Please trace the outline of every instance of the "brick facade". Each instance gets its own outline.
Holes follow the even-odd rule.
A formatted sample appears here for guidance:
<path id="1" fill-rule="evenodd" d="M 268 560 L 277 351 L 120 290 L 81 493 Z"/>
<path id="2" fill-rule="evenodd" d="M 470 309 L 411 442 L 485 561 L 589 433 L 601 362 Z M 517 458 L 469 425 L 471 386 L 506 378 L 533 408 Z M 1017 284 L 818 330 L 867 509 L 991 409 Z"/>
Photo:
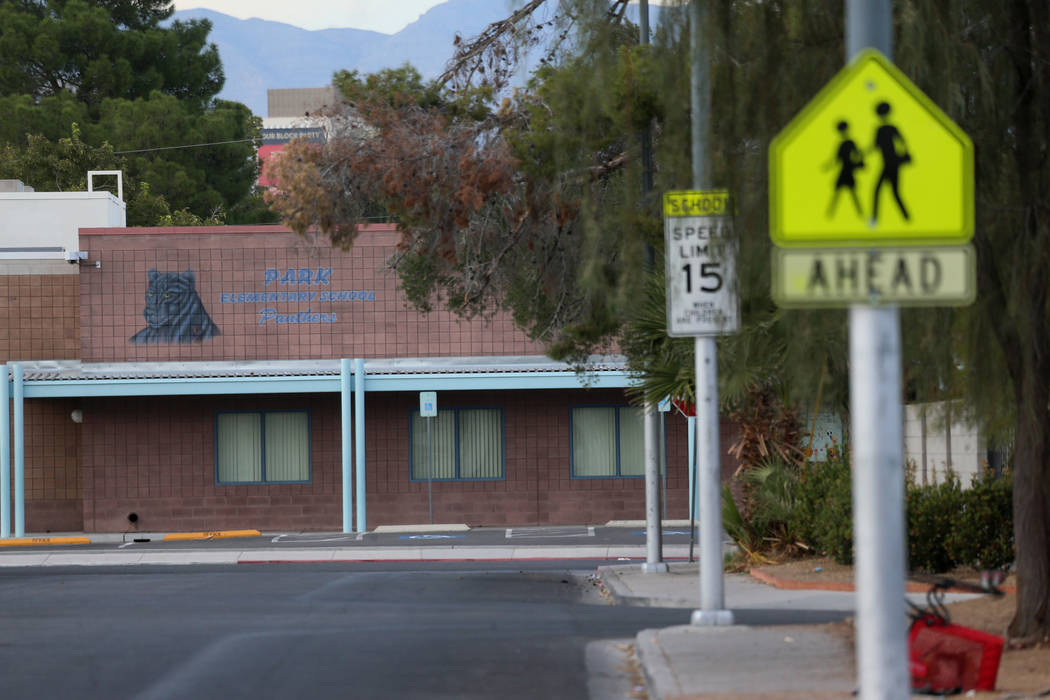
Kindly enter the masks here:
<path id="1" fill-rule="evenodd" d="M 78 359 L 80 355 L 79 296 L 80 292 L 78 274 L 4 274 L 0 273 L 0 358 L 5 362 L 42 359 Z M 57 263 L 69 267 L 65 262 Z"/>
<path id="2" fill-rule="evenodd" d="M 271 530 L 338 530 L 342 525 L 339 401 L 336 395 L 259 396 L 90 399 L 84 405 L 84 527 L 92 531 L 206 530 L 250 527 Z M 600 523 L 613 519 L 644 519 L 644 480 L 638 477 L 572 479 L 570 463 L 569 414 L 573 404 L 623 404 L 623 394 L 617 390 L 443 392 L 442 403 L 447 407 L 501 406 L 505 413 L 505 478 L 488 481 L 437 481 L 433 482 L 434 521 L 494 526 L 538 524 Z M 215 478 L 213 419 L 216 411 L 309 409 L 311 419 L 311 482 L 307 484 L 218 485 Z M 429 521 L 427 482 L 409 479 L 409 415 L 418 405 L 418 395 L 406 393 L 366 394 L 366 479 L 368 526 Z M 669 517 L 687 518 L 686 421 L 671 413 L 667 420 Z M 136 525 L 127 520 L 132 512 L 138 516 Z"/>
<path id="3" fill-rule="evenodd" d="M 5 261 L 0 270 L 0 363 L 42 359 L 80 359 L 79 299 L 80 291 L 77 270 L 63 261 L 43 262 Z M 69 416 L 78 403 L 70 400 L 35 400 L 24 403 L 26 523 L 29 528 L 53 531 L 77 531 L 83 529 L 79 460 L 80 428 Z"/>
<path id="4" fill-rule="evenodd" d="M 279 227 L 204 227 L 173 229 L 82 229 L 80 241 L 90 257 L 77 274 L 0 276 L 0 349 L 5 360 L 76 359 L 96 363 L 543 355 L 543 348 L 514 327 L 508 315 L 466 321 L 440 309 L 425 315 L 409 309 L 387 264 L 398 236 L 392 227 L 370 227 L 349 251 L 334 250 L 322 240 L 307 240 Z M 25 404 L 27 528 L 31 531 L 148 532 L 256 528 L 268 530 L 334 530 L 342 527 L 340 401 L 338 394 L 309 394 L 55 399 L 30 399 Z M 502 480 L 433 482 L 434 521 L 494 526 L 595 523 L 645 517 L 643 478 L 572 478 L 569 416 L 574 405 L 626 404 L 622 390 L 580 390 L 442 391 L 442 407 L 499 406 L 504 412 L 505 468 Z M 305 484 L 218 485 L 215 474 L 215 412 L 304 409 L 310 413 L 311 479 Z M 428 522 L 428 483 L 410 480 L 409 423 L 419 395 L 414 392 L 365 392 L 367 526 Z M 150 269 L 162 274 L 190 272 L 198 297 L 220 333 L 196 342 L 135 343 L 130 339 L 146 327 L 144 312 Z M 672 412 L 667 416 L 668 517 L 688 516 L 687 421 Z M 730 474 L 736 463 L 724 454 L 723 471 Z M 74 423 L 69 414 L 81 408 L 84 423 Z"/>
<path id="5" fill-rule="evenodd" d="M 370 358 L 488 355 L 543 355 L 543 346 L 528 340 L 505 313 L 488 320 L 462 320 L 441 309 L 424 315 L 408 308 L 386 263 L 395 251 L 398 233 L 390 226 L 367 229 L 349 251 L 334 250 L 322 240 L 310 241 L 279 227 L 210 227 L 163 229 L 83 229 L 81 235 L 92 262 L 99 261 L 102 267 L 85 266 L 81 273 L 81 319 L 83 360 L 87 362 L 191 361 L 208 360 L 290 360 L 353 357 Z M 196 343 L 136 344 L 128 340 L 144 327 L 143 308 L 150 269 L 163 273 L 193 271 L 197 293 L 221 334 Z M 313 315 L 313 322 L 279 323 L 294 317 L 298 321 Z M 295 280 L 284 279 L 291 269 Z"/>

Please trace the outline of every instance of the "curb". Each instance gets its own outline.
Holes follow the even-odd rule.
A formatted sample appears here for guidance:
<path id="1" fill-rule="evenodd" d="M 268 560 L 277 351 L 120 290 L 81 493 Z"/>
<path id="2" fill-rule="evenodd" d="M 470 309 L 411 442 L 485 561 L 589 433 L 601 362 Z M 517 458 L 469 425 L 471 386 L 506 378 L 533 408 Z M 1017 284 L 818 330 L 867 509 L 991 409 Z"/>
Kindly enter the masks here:
<path id="1" fill-rule="evenodd" d="M 376 526 L 372 532 L 376 534 L 431 532 L 459 532 L 468 531 L 471 529 L 467 524 L 457 523 L 450 523 L 448 524 L 426 524 L 404 525 L 384 525 Z"/>
<path id="2" fill-rule="evenodd" d="M 0 547 L 18 546 L 70 545 L 83 544 L 90 544 L 91 540 L 87 537 L 67 536 L 60 537 L 33 537 L 11 538 L 0 539 Z"/>
<path id="3" fill-rule="evenodd" d="M 256 537 L 261 536 L 260 530 L 223 530 L 221 531 L 179 533 L 170 533 L 165 535 L 161 539 L 165 541 L 178 541 L 201 540 L 249 537 Z"/>
<path id="4" fill-rule="evenodd" d="M 669 695 L 664 691 L 672 690 L 671 698 L 681 694 L 681 690 L 674 672 L 657 640 L 659 629 L 647 629 L 639 632 L 636 636 L 636 652 L 638 659 L 638 664 L 641 670 L 650 696 L 656 700 L 662 700 Z"/>
<path id="5" fill-rule="evenodd" d="M 756 568 L 748 570 L 750 576 L 761 582 L 779 589 L 788 590 L 811 590 L 845 592 L 855 592 L 855 585 L 851 583 L 835 582 L 803 581 L 784 579 Z M 925 593 L 930 590 L 930 585 L 914 582 L 907 582 L 905 589 L 907 593 Z M 945 593 L 972 594 L 975 591 L 953 587 L 946 590 Z M 999 587 L 1003 593 L 1016 593 L 1016 586 L 1010 585 L 1004 585 Z"/>
<path id="6" fill-rule="evenodd" d="M 616 604 L 633 607 L 654 607 L 693 608 L 697 607 L 697 602 L 689 599 L 676 599 L 637 595 L 626 592 L 614 568 L 623 565 L 627 562 L 619 562 L 615 564 L 597 566 L 596 581 L 601 590 Z M 639 562 L 634 564 L 641 566 L 643 562 Z M 672 561 L 665 558 L 665 561 Z"/>
<path id="7" fill-rule="evenodd" d="M 598 566 L 596 573 L 597 583 L 601 590 L 610 597 L 615 604 L 642 607 L 650 607 L 651 598 L 644 596 L 637 596 L 624 593 L 621 589 L 618 576 L 611 572 L 607 566 Z"/>

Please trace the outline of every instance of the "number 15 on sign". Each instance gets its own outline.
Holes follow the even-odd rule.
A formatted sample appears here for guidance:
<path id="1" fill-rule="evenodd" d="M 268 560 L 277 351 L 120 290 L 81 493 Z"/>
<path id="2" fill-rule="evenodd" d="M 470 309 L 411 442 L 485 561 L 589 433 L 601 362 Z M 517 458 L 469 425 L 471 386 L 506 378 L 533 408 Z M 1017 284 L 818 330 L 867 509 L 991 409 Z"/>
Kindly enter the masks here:
<path id="1" fill-rule="evenodd" d="M 736 245 L 729 208 L 729 194 L 723 190 L 710 191 L 681 191 L 664 193 L 664 202 L 668 336 L 709 336 L 737 332 L 739 325 L 738 297 L 735 265 Z"/>

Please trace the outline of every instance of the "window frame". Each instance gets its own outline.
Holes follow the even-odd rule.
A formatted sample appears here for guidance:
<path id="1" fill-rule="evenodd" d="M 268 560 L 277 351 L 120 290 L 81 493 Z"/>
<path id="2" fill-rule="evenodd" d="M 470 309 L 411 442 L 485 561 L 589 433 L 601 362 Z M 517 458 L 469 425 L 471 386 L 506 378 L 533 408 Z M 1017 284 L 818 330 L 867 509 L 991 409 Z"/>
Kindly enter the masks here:
<path id="1" fill-rule="evenodd" d="M 409 449 L 409 483 L 446 482 L 490 482 L 506 480 L 506 414 L 503 406 L 486 406 L 461 406 L 441 407 L 438 411 L 449 411 L 454 412 L 454 424 L 453 431 L 454 437 L 455 471 L 456 476 L 451 478 L 435 477 L 414 477 L 413 472 L 413 461 L 414 457 L 413 448 L 414 440 L 413 427 L 414 419 L 420 412 L 418 408 L 413 408 L 409 413 L 408 419 L 409 429 L 408 443 Z M 471 411 L 474 410 L 495 410 L 499 412 L 500 440 L 500 467 L 498 476 L 486 477 L 460 477 L 461 469 L 460 438 L 460 424 L 459 415 L 461 411 Z"/>
<path id="2" fill-rule="evenodd" d="M 224 410 L 216 411 L 213 420 L 214 450 L 214 474 L 215 484 L 219 486 L 268 485 L 312 484 L 312 417 L 309 409 L 263 409 L 261 410 Z M 260 438 L 261 472 L 262 481 L 224 481 L 220 480 L 219 463 L 219 415 L 232 415 L 258 415 L 260 419 Z M 305 480 L 266 480 L 267 467 L 266 454 L 266 423 L 265 416 L 270 413 L 303 413 L 306 417 L 307 461 L 307 476 Z"/>
<path id="3" fill-rule="evenodd" d="M 641 408 L 627 403 L 621 404 L 583 404 L 569 405 L 569 444 L 570 478 L 587 480 L 600 479 L 645 479 L 644 466 L 641 474 L 623 474 L 621 459 L 621 423 L 620 419 L 621 409 L 637 409 Z M 615 473 L 602 475 L 577 475 L 576 470 L 573 432 L 574 416 L 575 409 L 596 408 L 615 409 L 615 452 L 616 456 Z M 664 437 L 663 454 L 666 454 L 668 441 L 666 431 Z M 662 463 L 660 469 L 660 477 L 664 476 L 666 472 Z"/>

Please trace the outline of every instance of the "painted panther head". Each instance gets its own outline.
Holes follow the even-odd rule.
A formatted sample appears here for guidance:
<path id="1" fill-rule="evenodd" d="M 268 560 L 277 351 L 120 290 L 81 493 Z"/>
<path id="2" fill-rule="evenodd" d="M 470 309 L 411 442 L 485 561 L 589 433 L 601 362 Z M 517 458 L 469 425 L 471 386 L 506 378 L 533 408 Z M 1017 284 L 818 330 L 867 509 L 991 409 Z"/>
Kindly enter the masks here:
<path id="1" fill-rule="evenodd" d="M 188 342 L 198 342 L 219 334 L 219 329 L 209 317 L 195 289 L 195 275 L 192 269 L 181 273 L 158 273 L 154 268 L 148 271 L 148 283 L 143 314 L 148 326 L 130 338 L 131 343 Z"/>

